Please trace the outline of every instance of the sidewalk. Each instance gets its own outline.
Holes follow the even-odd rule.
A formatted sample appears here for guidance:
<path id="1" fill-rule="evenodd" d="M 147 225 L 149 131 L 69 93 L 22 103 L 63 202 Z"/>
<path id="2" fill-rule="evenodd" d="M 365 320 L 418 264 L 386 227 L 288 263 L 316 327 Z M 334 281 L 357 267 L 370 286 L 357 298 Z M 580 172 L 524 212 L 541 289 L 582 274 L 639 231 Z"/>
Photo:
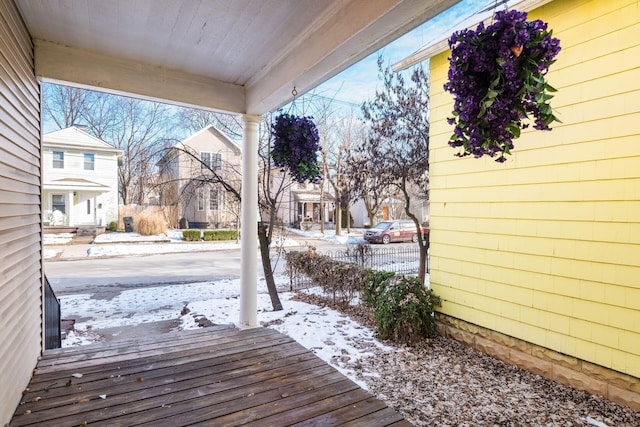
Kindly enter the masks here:
<path id="1" fill-rule="evenodd" d="M 86 258 L 90 249 L 93 236 L 74 236 L 70 243 L 57 245 L 44 245 L 45 260 L 75 259 Z"/>

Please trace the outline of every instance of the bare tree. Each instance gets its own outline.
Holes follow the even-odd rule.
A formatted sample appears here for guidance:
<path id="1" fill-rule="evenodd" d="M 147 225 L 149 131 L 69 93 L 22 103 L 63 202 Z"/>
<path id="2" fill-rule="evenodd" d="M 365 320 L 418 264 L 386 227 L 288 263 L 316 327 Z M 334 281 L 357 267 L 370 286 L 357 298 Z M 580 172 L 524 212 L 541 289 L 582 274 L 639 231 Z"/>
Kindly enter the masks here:
<path id="1" fill-rule="evenodd" d="M 85 90 L 73 87 L 46 83 L 42 83 L 43 97 L 42 107 L 44 119 L 50 119 L 60 129 L 66 128 L 80 123 L 84 119 L 84 115 L 86 111 L 86 99 L 89 92 Z"/>
<path id="2" fill-rule="evenodd" d="M 351 180 L 347 168 L 347 161 L 351 147 L 355 143 L 363 124 L 358 121 L 353 110 L 334 117 L 322 127 L 323 143 L 322 155 L 325 172 L 325 179 L 331 186 L 334 192 L 335 218 L 335 225 L 336 235 L 342 235 L 343 209 L 347 214 L 347 225 L 350 230 L 350 217 L 349 213 Z"/>
<path id="3" fill-rule="evenodd" d="M 364 128 L 362 131 L 355 146 L 360 148 L 351 150 L 350 149 L 346 164 L 346 173 L 350 180 L 350 197 L 354 202 L 362 199 L 371 227 L 375 224 L 377 214 L 386 201 L 390 200 L 392 193 L 387 177 L 378 173 L 375 160 L 371 156 L 373 153 L 363 150 L 364 144 L 368 137 Z"/>
<path id="4" fill-rule="evenodd" d="M 100 94 L 106 96 L 108 100 L 96 100 L 96 104 L 105 105 L 104 109 L 88 111 L 88 119 L 89 129 L 102 139 L 111 143 L 123 151 L 122 161 L 119 167 L 119 186 L 122 203 L 126 205 L 133 203 L 144 204 L 147 190 L 151 187 L 153 180 L 154 166 L 158 159 L 152 155 L 158 152 L 159 145 L 166 134 L 171 118 L 168 105 L 129 98 Z M 101 115 L 95 118 L 91 115 L 96 111 L 100 111 Z M 109 116 L 109 120 L 103 119 Z"/>
<path id="5" fill-rule="evenodd" d="M 414 221 L 419 236 L 421 223 L 411 203 L 415 198 L 415 192 L 411 189 L 416 186 L 426 195 L 428 186 L 429 152 L 429 124 L 428 117 L 429 97 L 428 77 L 422 67 L 415 67 L 411 75 L 411 83 L 406 82 L 404 76 L 393 72 L 389 67 L 385 68 L 383 61 L 380 57 L 378 63 L 380 75 L 384 85 L 383 90 L 377 91 L 373 99 L 362 104 L 362 111 L 371 131 L 368 138 L 360 148 L 361 152 L 365 153 L 377 174 L 398 190 L 405 201 L 405 214 Z M 418 238 L 420 250 L 420 262 L 419 277 L 424 280 L 426 269 L 426 261 L 429 244 Z"/>
<path id="6" fill-rule="evenodd" d="M 184 127 L 186 131 L 192 134 L 197 132 L 205 128 L 211 124 L 223 132 L 232 139 L 239 140 L 242 138 L 242 124 L 238 115 L 232 114 L 226 114 L 210 111 L 191 108 L 183 108 L 178 111 L 178 122 Z"/>
<path id="7" fill-rule="evenodd" d="M 122 150 L 123 154 L 118 170 L 119 178 L 119 195 L 123 204 L 144 203 L 152 182 L 156 160 L 151 155 L 158 152 L 158 142 L 167 137 L 172 128 L 172 115 L 168 106 L 163 104 L 70 87 L 48 84 L 44 86 L 43 106 L 46 120 L 51 120 L 59 129 L 81 123 L 86 126 L 89 133 Z"/>

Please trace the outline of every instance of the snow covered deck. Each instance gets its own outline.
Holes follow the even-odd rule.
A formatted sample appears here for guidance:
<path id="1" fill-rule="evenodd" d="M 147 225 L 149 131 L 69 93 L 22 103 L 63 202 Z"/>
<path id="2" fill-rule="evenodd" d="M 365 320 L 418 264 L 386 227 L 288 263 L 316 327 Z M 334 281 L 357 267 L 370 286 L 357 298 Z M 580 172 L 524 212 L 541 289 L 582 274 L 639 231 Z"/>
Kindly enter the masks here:
<path id="1" fill-rule="evenodd" d="M 65 349 L 47 350 L 38 364 L 28 388 L 9 426 L 49 425 L 62 426 L 111 426 L 260 425 L 264 426 L 303 425 L 331 426 L 340 425 L 411 426 L 401 416 L 289 337 L 271 329 L 263 328 L 239 330 L 230 325 L 160 335 L 133 340 L 116 341 Z"/>

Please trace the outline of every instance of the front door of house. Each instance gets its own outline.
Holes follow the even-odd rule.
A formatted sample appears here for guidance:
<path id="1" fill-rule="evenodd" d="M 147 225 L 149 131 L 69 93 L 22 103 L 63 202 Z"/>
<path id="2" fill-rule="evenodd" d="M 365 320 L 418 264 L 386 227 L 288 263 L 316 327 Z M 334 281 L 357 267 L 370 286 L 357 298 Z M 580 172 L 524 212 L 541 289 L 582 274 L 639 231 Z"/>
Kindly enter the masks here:
<path id="1" fill-rule="evenodd" d="M 79 221 L 77 223 L 86 224 L 94 224 L 96 221 L 95 210 L 96 208 L 95 203 L 95 199 L 92 194 L 78 193 L 77 212 Z"/>

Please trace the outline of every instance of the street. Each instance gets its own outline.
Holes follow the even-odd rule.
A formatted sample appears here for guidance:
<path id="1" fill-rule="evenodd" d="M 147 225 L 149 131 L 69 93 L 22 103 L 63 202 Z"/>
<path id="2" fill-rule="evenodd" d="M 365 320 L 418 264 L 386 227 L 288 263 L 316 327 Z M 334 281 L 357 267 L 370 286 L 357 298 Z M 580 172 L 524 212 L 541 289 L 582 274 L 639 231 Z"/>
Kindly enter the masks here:
<path id="1" fill-rule="evenodd" d="M 128 289 L 135 287 L 154 286 L 163 284 L 208 281 L 240 277 L 240 250 L 234 250 L 161 254 L 154 254 L 139 256 L 96 258 L 45 262 L 45 273 L 57 296 L 97 291 L 101 287 Z M 263 269 L 259 264 L 259 275 Z M 261 263 L 257 256 L 256 262 Z"/>
<path id="2" fill-rule="evenodd" d="M 45 261 L 44 266 L 45 273 L 57 296 L 98 291 L 100 287 L 116 290 L 181 283 L 186 283 L 240 278 L 241 269 L 239 248 L 213 251 L 173 253 L 169 254 L 154 254 L 97 258 L 92 257 L 70 260 Z M 301 245 L 314 245 L 320 250 L 342 250 L 345 246 L 316 239 L 307 239 L 300 241 Z M 256 258 L 258 277 L 264 276 L 261 260 L 257 252 Z M 281 274 L 284 270 L 284 260 L 280 259 L 274 267 L 276 274 Z M 303 250 L 304 246 L 293 248 Z M 274 263 L 276 257 L 271 255 Z"/>

